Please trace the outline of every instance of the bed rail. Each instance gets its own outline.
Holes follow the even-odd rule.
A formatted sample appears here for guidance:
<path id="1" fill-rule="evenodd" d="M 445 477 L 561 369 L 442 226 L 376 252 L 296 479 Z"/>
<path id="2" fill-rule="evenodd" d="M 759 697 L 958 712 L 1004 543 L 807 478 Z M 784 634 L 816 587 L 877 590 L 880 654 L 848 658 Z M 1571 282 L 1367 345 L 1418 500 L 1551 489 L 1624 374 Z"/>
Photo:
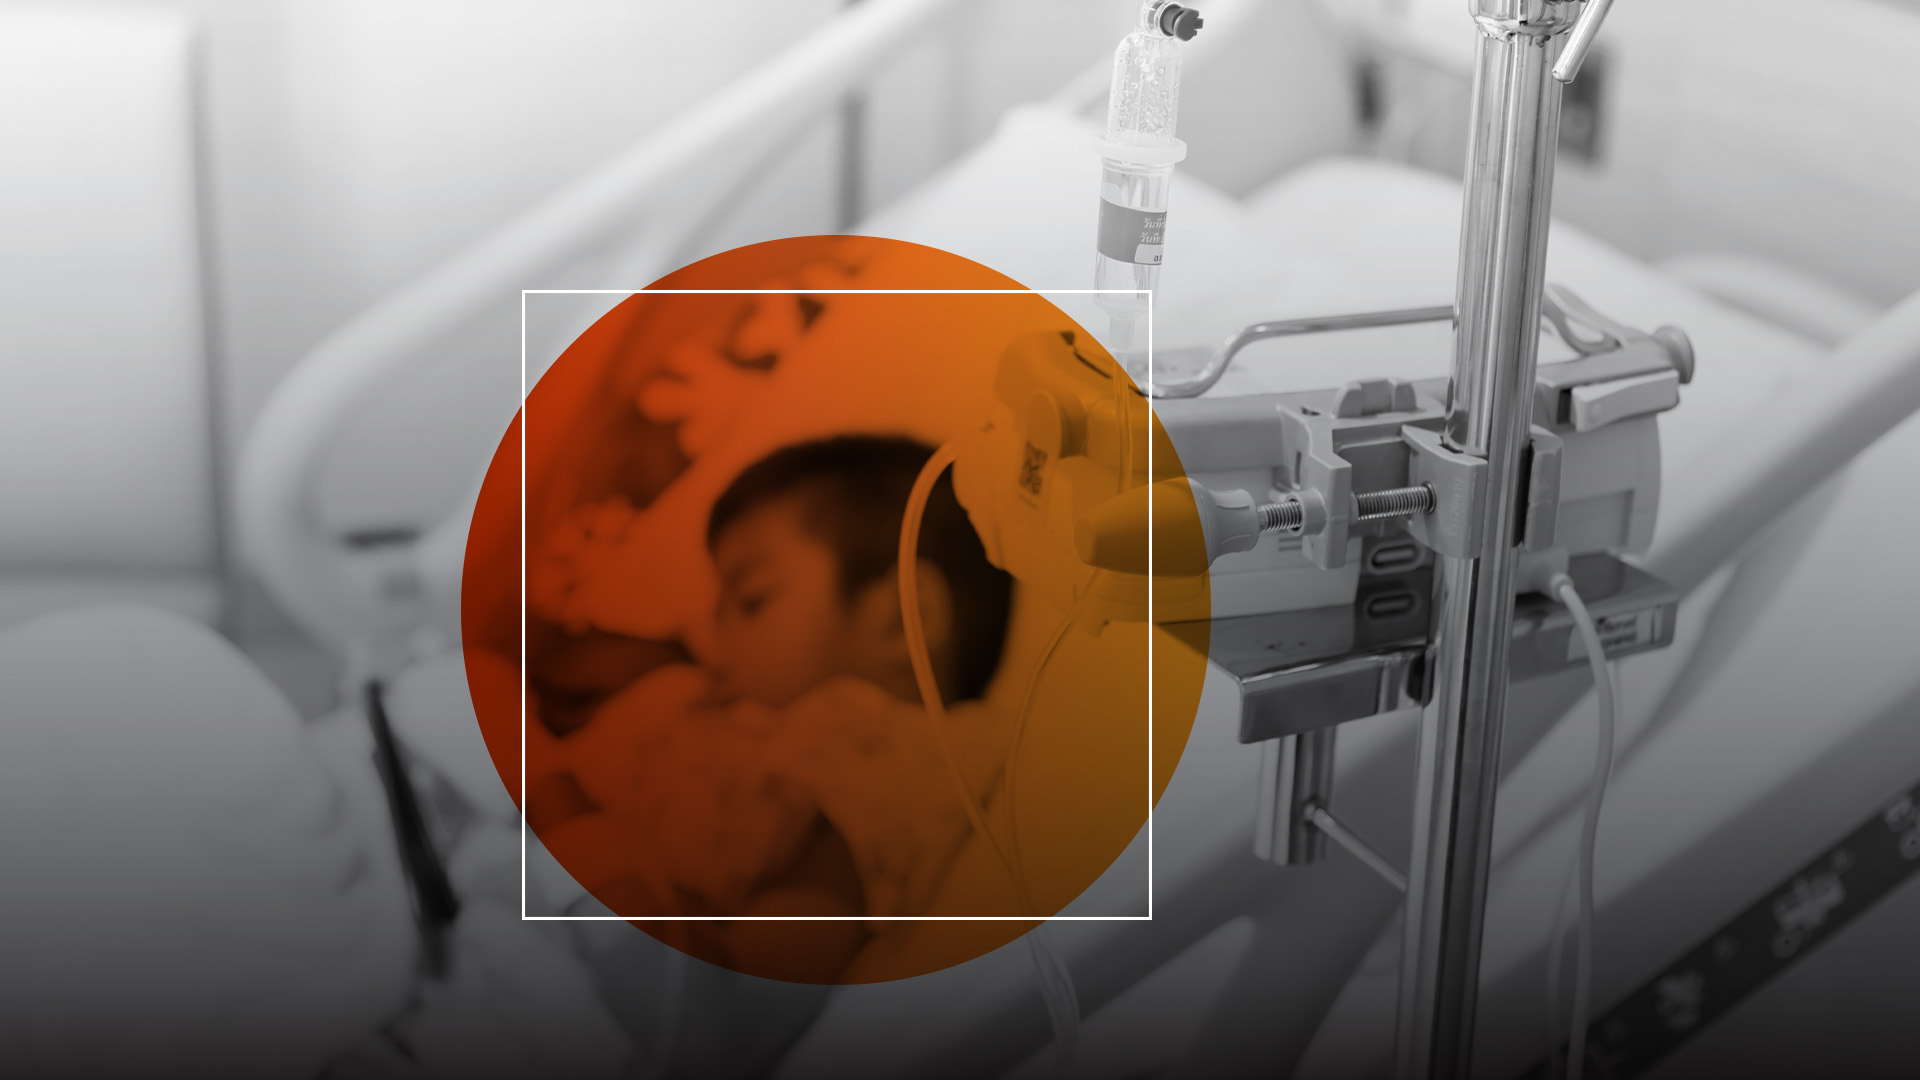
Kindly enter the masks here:
<path id="1" fill-rule="evenodd" d="M 459 542 L 464 523 L 444 521 L 426 541 L 391 548 L 355 550 L 323 526 L 313 498 L 326 454 L 373 396 L 441 355 L 435 349 L 471 322 L 514 302 L 522 288 L 543 286 L 562 267 L 606 246 L 610 234 L 632 237 L 637 257 L 626 264 L 639 281 L 649 281 L 675 266 L 733 204 L 764 161 L 785 148 L 795 132 L 835 109 L 908 43 L 965 5 L 965 0 L 866 0 L 619 157 L 577 181 L 367 310 L 325 339 L 278 387 L 253 424 L 239 463 L 236 496 L 240 549 L 275 601 L 304 628 L 341 656 L 411 630 L 428 617 L 429 602 L 418 553 Z"/>

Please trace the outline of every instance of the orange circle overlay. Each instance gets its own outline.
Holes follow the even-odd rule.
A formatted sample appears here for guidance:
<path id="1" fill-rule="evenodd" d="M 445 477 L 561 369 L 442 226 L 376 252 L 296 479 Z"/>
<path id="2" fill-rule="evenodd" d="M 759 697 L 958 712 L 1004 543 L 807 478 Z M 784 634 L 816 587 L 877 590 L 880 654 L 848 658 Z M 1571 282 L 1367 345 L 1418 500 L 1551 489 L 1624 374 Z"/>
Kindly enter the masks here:
<path id="1" fill-rule="evenodd" d="M 1189 739 L 1206 670 L 1207 579 L 1088 568 L 1074 556 L 1076 518 L 1152 475 L 1155 567 L 1202 549 L 1201 528 L 1176 455 L 1147 402 L 1094 338 L 1046 299 L 991 269 L 941 250 L 884 238 L 800 237 L 733 249 L 678 270 L 599 317 L 538 379 L 492 458 L 474 512 L 461 585 L 463 648 L 476 716 L 499 774 L 547 851 L 603 906 L 671 947 L 739 972 L 796 982 L 863 983 L 917 976 L 964 962 L 1015 940 L 1085 892 L 1141 834 Z M 853 434 L 956 447 L 951 484 L 991 559 L 1015 580 L 1000 665 L 979 700 L 952 703 L 943 728 L 956 765 L 984 809 L 992 844 L 975 833 L 922 701 L 872 681 L 839 677 L 794 700 L 768 703 L 731 695 L 712 662 L 729 647 L 715 611 L 723 591 L 706 530 L 715 499 L 748 467 L 783 448 Z M 763 548 L 788 554 L 827 542 L 770 518 L 756 528 Z M 802 588 L 805 569 L 773 572 L 778 588 Z M 1144 868 L 1133 909 L 1087 915 L 1145 914 Z M 878 597 L 899 622 L 897 586 Z M 995 846 L 1021 867 L 1019 888 Z M 797 649 L 842 632 L 825 626 Z"/>

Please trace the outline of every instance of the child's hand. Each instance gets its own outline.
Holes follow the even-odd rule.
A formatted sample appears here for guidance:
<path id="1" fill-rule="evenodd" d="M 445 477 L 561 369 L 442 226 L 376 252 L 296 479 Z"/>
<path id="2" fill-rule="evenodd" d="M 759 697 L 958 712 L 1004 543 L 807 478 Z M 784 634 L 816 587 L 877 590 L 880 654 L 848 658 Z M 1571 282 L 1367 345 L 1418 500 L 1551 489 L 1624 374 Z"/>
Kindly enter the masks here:
<path id="1" fill-rule="evenodd" d="M 723 351 L 689 342 L 669 351 L 665 372 L 641 384 L 635 403 L 641 415 L 657 422 L 678 425 L 677 436 L 682 449 L 693 458 L 722 440 L 749 400 L 767 389 L 770 372 L 807 331 L 831 300 L 795 292 L 769 292 L 750 296 L 745 315 Z M 766 283 L 766 289 L 838 290 L 853 285 L 852 273 L 844 267 L 824 263 L 806 267 L 795 276 Z"/>
<path id="2" fill-rule="evenodd" d="M 577 505 L 529 549 L 527 588 L 529 610 L 576 635 L 593 629 L 662 643 L 697 633 L 701 617 L 712 610 L 715 582 L 700 540 L 704 511 L 690 514 L 690 505 L 697 506 L 697 495 L 670 490 L 643 512 L 621 498 Z"/>
<path id="3" fill-rule="evenodd" d="M 593 599 L 597 584 L 616 576 L 631 558 L 624 549 L 639 513 L 623 498 L 617 496 L 602 502 L 578 504 L 543 536 L 530 554 L 527 584 L 529 608 L 537 614 L 566 628 L 570 633 L 581 634 L 593 624 Z"/>
<path id="4" fill-rule="evenodd" d="M 768 381 L 767 369 L 739 365 L 722 354 L 700 345 L 687 343 L 673 348 L 666 359 L 666 372 L 641 384 L 635 405 L 644 417 L 665 424 L 677 424 L 676 436 L 684 453 L 695 458 L 724 437 L 736 417 L 742 413 L 745 402 L 762 391 Z"/>

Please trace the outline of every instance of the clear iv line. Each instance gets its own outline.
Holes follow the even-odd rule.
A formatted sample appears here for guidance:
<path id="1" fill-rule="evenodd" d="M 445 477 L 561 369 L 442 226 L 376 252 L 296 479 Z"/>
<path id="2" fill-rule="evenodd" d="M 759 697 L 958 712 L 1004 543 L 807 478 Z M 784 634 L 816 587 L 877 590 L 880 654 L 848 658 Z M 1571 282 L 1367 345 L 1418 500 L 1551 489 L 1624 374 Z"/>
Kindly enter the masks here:
<path id="1" fill-rule="evenodd" d="M 943 761 L 972 827 L 990 847 L 1013 881 L 1018 905 L 1022 911 L 1038 911 L 1028 895 L 1023 871 L 989 828 L 980 801 L 975 798 L 954 753 L 946 728 L 947 714 L 932 666 L 918 590 L 918 540 L 924 513 L 935 483 L 958 456 L 952 443 L 937 448 L 915 480 L 903 516 L 897 564 L 903 626 L 914 676 Z M 1055 1074 L 1063 1076 L 1070 1072 L 1077 1048 L 1080 1008 L 1069 970 L 1036 925 L 1027 936 L 1036 976 L 1054 1033 L 1056 1047 Z"/>
<path id="2" fill-rule="evenodd" d="M 1593 876 L 1599 820 L 1612 770 L 1617 719 L 1617 694 L 1595 621 L 1566 573 L 1555 573 L 1546 588 L 1569 612 L 1588 656 L 1593 675 L 1599 713 L 1594 771 L 1589 787 L 1574 875 L 1578 881 L 1578 918 L 1575 985 L 1566 1074 L 1569 1080 L 1582 1080 L 1590 1013 L 1595 911 Z M 1562 890 L 1554 906 L 1548 952 L 1549 1003 L 1557 1003 L 1567 881 L 1563 879 Z M 1549 1007 L 1550 1030 L 1557 1007 Z"/>

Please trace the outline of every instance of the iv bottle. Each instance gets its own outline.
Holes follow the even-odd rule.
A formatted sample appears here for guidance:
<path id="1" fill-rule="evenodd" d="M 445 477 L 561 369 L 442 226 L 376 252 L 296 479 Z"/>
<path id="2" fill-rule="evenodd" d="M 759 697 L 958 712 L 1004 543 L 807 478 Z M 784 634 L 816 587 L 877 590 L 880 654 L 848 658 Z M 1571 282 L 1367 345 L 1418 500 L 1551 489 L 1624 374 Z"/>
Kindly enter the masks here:
<path id="1" fill-rule="evenodd" d="M 1203 25 L 1199 12 L 1168 0 L 1144 0 L 1137 27 L 1116 48 L 1105 135 L 1097 144 L 1103 163 L 1094 288 L 1134 293 L 1157 288 L 1164 242 L 1169 194 L 1174 165 L 1186 156 L 1186 145 L 1175 136 L 1180 84 L 1180 44 L 1192 38 Z M 1096 299 L 1109 316 L 1110 349 L 1137 381 L 1147 375 L 1147 296 L 1104 293 Z"/>

